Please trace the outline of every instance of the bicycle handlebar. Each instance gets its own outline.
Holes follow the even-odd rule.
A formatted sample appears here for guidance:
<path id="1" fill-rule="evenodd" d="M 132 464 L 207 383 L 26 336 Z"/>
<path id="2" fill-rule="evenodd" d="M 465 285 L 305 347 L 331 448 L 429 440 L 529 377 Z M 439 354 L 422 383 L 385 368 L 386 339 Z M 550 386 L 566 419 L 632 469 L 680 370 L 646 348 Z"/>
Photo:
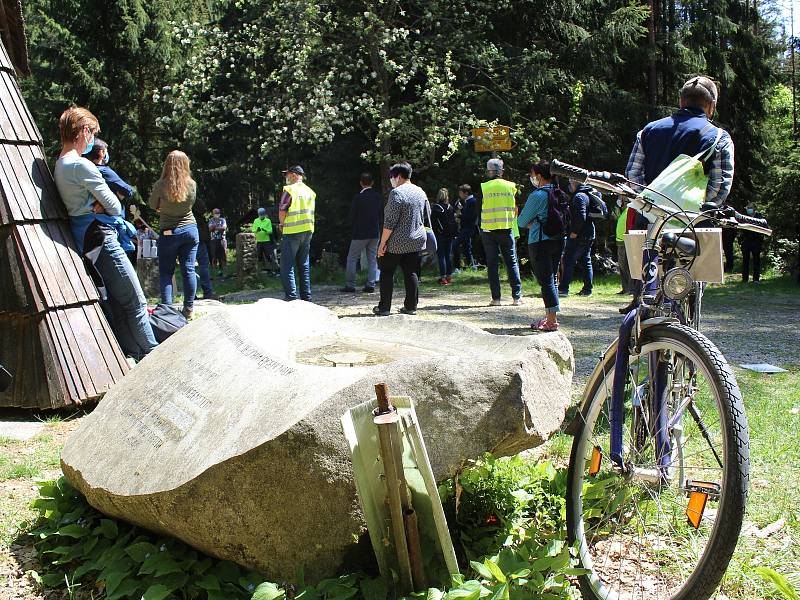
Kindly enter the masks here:
<path id="1" fill-rule="evenodd" d="M 718 207 L 712 203 L 705 205 L 701 208 L 702 213 L 687 211 L 678 214 L 674 208 L 661 205 L 635 191 L 628 186 L 629 180 L 622 174 L 605 171 L 592 171 L 553 159 L 550 170 L 552 175 L 562 176 L 613 193 L 628 197 L 632 199 L 630 207 L 643 213 L 651 213 L 663 218 L 676 218 L 682 221 L 688 220 L 692 222 L 704 219 L 710 219 L 717 220 L 721 226 L 743 229 L 766 235 L 773 234 L 765 219 L 750 217 L 739 213 L 731 207 Z"/>

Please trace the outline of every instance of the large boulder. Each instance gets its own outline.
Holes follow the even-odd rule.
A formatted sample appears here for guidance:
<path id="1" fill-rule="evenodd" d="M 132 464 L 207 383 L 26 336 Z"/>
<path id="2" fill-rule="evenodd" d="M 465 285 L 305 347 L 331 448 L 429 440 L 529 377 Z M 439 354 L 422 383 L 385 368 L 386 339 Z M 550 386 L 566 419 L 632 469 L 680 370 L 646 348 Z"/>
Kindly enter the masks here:
<path id="1" fill-rule="evenodd" d="M 347 408 L 374 397 L 374 383 L 387 382 L 391 393 L 413 398 L 434 472 L 439 480 L 452 476 L 464 461 L 489 451 L 500 455 L 513 454 L 542 443 L 559 428 L 569 401 L 573 362 L 571 346 L 564 335 L 496 336 L 466 324 L 401 316 L 339 319 L 328 310 L 309 303 L 264 300 L 252 305 L 226 308 L 195 320 L 151 353 L 115 388 L 69 437 L 62 455 L 62 470 L 93 506 L 110 515 L 179 538 L 209 554 L 258 569 L 273 580 L 292 580 L 302 568 L 308 582 L 329 576 L 341 568 L 364 526 L 355 488 L 349 451 L 339 420 Z"/>

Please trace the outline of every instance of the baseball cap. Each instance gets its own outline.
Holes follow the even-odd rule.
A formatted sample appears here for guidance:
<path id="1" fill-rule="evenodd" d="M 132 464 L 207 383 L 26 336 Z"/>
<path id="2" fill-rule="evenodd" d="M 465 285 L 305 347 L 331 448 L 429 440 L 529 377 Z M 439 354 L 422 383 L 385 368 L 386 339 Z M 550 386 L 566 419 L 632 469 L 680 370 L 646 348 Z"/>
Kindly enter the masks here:
<path id="1" fill-rule="evenodd" d="M 493 158 L 488 160 L 486 166 L 487 170 L 501 172 L 499 171 L 503 171 L 504 165 L 503 161 L 498 158 Z"/>
<path id="2" fill-rule="evenodd" d="M 285 173 L 294 173 L 303 176 L 305 175 L 304 171 L 302 167 L 298 165 L 295 165 L 282 172 Z"/>

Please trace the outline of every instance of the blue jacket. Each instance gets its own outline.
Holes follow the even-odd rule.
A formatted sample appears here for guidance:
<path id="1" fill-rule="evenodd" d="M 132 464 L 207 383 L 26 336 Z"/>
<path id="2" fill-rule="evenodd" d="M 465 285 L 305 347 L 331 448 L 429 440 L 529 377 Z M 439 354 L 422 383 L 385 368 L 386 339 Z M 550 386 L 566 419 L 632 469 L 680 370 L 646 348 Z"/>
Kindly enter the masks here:
<path id="1" fill-rule="evenodd" d="M 111 168 L 105 165 L 98 165 L 98 169 L 112 192 L 117 193 L 121 193 L 125 199 L 129 199 L 133 197 L 134 191 L 132 187 L 126 182 Z"/>
<path id="2" fill-rule="evenodd" d="M 111 216 L 104 214 L 97 214 L 91 213 L 78 216 L 71 216 L 69 219 L 71 228 L 80 254 L 84 253 L 84 240 L 88 227 L 96 220 L 113 228 L 116 232 L 120 245 L 125 252 L 133 252 L 136 248 L 131 239 L 136 236 L 136 230 L 134 226 L 124 218 L 125 212 L 123 207 L 121 216 Z"/>
<path id="3" fill-rule="evenodd" d="M 478 215 L 477 204 L 474 195 L 470 195 L 465 200 L 461 212 L 461 217 L 460 230 L 473 232 L 477 225 Z"/>
<path id="4" fill-rule="evenodd" d="M 525 205 L 522 210 L 518 218 L 518 224 L 521 231 L 529 225 L 528 244 L 537 243 L 551 238 L 541 231 L 541 225 L 546 221 L 547 217 L 549 190 L 553 188 L 553 184 L 548 184 L 532 191 L 529 195 Z"/>
<path id="5" fill-rule="evenodd" d="M 595 227 L 592 219 L 588 217 L 589 196 L 589 192 L 593 191 L 591 187 L 586 185 L 581 184 L 576 190 L 571 202 L 570 207 L 571 219 L 570 234 L 575 233 L 578 238 L 592 240 L 595 238 Z"/>
<path id="6" fill-rule="evenodd" d="M 651 182 L 680 154 L 692 156 L 710 148 L 716 139 L 717 127 L 710 123 L 704 111 L 699 108 L 689 107 L 680 110 L 665 118 L 649 123 L 641 132 L 641 143 L 645 153 L 645 176 L 647 182 Z M 710 167 L 710 160 L 706 165 L 706 173 Z"/>

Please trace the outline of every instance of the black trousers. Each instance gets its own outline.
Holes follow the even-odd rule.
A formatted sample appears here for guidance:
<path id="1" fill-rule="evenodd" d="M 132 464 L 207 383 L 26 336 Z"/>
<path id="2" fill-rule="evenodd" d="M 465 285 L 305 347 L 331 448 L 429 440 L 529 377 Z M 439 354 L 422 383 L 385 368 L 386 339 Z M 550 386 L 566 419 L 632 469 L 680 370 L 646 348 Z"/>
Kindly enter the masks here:
<path id="1" fill-rule="evenodd" d="M 405 292 L 404 307 L 409 310 L 416 310 L 418 303 L 419 282 L 417 270 L 419 263 L 419 252 L 393 254 L 388 252 L 378 259 L 380 271 L 380 300 L 378 306 L 380 310 L 387 311 L 391 309 L 393 290 L 393 277 L 398 265 L 403 273 Z"/>
<path id="2" fill-rule="evenodd" d="M 747 282 L 749 278 L 750 262 L 751 255 L 753 262 L 753 281 L 760 281 L 760 273 L 761 247 L 742 246 L 742 277 L 744 282 Z"/>

